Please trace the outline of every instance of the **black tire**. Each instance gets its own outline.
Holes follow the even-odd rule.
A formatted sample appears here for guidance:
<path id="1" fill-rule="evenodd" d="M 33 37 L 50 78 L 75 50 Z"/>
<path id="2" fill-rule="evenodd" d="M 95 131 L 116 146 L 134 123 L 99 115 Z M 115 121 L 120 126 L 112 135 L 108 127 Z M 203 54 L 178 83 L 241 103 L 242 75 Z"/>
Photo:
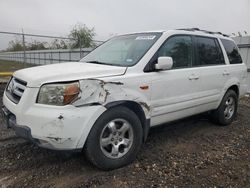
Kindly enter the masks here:
<path id="1" fill-rule="evenodd" d="M 231 124 L 235 117 L 236 117 L 238 106 L 238 97 L 235 91 L 231 90 L 228 90 L 224 96 L 218 108 L 212 112 L 212 118 L 213 122 L 219 125 L 224 126 Z M 226 116 L 224 112 L 226 112 L 226 107 L 227 107 L 226 103 L 230 100 L 228 99 L 233 99 L 234 110 L 233 111 L 231 115 Z"/>
<path id="2" fill-rule="evenodd" d="M 132 111 L 125 107 L 119 106 L 120 107 L 115 107 L 108 110 L 101 115 L 95 123 L 90 132 L 86 141 L 84 149 L 87 159 L 93 164 L 97 167 L 103 170 L 110 170 L 122 167 L 129 164 L 135 160 L 137 154 L 140 149 L 142 143 L 143 137 L 143 132 L 141 123 L 139 119 L 136 114 Z M 103 131 L 105 131 L 110 122 L 119 118 L 128 122 L 133 132 L 133 140 L 130 145 L 130 148 L 126 151 L 127 153 L 119 158 L 111 158 L 106 155 L 101 145 L 101 140 Z M 109 147 L 114 148 L 113 142 Z M 110 133 L 109 137 L 113 135 L 114 134 Z"/>

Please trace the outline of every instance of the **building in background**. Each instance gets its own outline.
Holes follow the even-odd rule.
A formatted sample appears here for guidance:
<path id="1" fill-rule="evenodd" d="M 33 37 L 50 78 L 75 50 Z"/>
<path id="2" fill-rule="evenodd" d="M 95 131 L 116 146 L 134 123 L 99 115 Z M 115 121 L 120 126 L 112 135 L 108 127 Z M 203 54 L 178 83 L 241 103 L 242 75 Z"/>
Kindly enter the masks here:
<path id="1" fill-rule="evenodd" d="M 250 93 L 250 36 L 244 36 L 240 37 L 235 37 L 233 38 L 234 40 L 238 46 L 240 50 L 241 55 L 243 60 L 246 64 L 248 69 L 248 79 L 247 77 L 248 83 L 248 93 Z"/>

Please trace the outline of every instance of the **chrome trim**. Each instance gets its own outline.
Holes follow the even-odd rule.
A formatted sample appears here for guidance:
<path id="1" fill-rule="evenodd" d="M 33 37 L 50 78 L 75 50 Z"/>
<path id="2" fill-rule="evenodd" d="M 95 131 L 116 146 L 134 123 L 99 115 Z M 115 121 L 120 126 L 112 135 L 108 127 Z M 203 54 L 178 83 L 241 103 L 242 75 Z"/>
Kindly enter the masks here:
<path id="1" fill-rule="evenodd" d="M 21 80 L 14 77 L 12 77 L 8 84 L 6 88 L 6 94 L 9 99 L 13 102 L 17 104 L 20 100 L 26 88 L 27 83 Z"/>

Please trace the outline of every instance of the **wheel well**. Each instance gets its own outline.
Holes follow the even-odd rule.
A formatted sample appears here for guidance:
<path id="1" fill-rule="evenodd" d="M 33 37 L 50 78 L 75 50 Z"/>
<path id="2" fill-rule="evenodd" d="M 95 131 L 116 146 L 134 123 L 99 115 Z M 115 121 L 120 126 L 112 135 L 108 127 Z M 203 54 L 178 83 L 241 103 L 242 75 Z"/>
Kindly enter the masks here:
<path id="1" fill-rule="evenodd" d="M 131 101 L 116 101 L 118 102 L 113 102 L 106 105 L 105 106 L 107 109 L 119 106 L 124 106 L 126 107 L 135 113 L 138 117 L 141 122 L 143 130 L 143 139 L 145 142 L 149 131 L 150 125 L 150 120 L 146 118 L 145 114 L 141 106 L 137 102 Z"/>
<path id="2" fill-rule="evenodd" d="M 234 92 L 238 95 L 236 96 L 239 96 L 239 89 L 237 85 L 231 85 L 233 86 L 229 87 L 227 91 L 230 90 L 236 91 Z"/>

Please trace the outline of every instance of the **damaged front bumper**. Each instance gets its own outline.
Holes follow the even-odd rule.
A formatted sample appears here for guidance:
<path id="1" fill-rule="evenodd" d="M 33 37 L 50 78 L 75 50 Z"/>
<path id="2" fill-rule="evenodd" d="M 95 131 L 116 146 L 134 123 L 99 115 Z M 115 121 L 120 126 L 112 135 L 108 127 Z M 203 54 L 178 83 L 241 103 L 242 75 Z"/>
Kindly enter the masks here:
<path id="1" fill-rule="evenodd" d="M 107 109 L 101 105 L 90 106 L 76 107 L 72 105 L 63 106 L 63 107 L 52 106 L 37 104 L 30 102 L 30 104 L 25 104 L 25 108 L 22 107 L 24 106 L 23 101 L 20 100 L 20 104 L 15 104 L 4 94 L 3 98 L 3 102 L 2 115 L 4 116 L 5 124 L 8 128 L 14 129 L 17 135 L 26 139 L 36 144 L 41 147 L 54 150 L 81 150 L 83 147 L 89 133 L 97 118 Z M 22 100 L 24 99 L 30 96 L 23 96 Z"/>
<path id="2" fill-rule="evenodd" d="M 36 139 L 35 139 L 32 137 L 30 128 L 26 126 L 21 126 L 17 125 L 16 120 L 16 119 L 15 115 L 10 112 L 5 106 L 2 106 L 2 111 L 1 113 L 3 122 L 3 126 L 6 126 L 6 128 L 12 128 L 15 132 L 17 136 L 19 136 L 36 144 L 39 145 L 39 141 Z"/>

